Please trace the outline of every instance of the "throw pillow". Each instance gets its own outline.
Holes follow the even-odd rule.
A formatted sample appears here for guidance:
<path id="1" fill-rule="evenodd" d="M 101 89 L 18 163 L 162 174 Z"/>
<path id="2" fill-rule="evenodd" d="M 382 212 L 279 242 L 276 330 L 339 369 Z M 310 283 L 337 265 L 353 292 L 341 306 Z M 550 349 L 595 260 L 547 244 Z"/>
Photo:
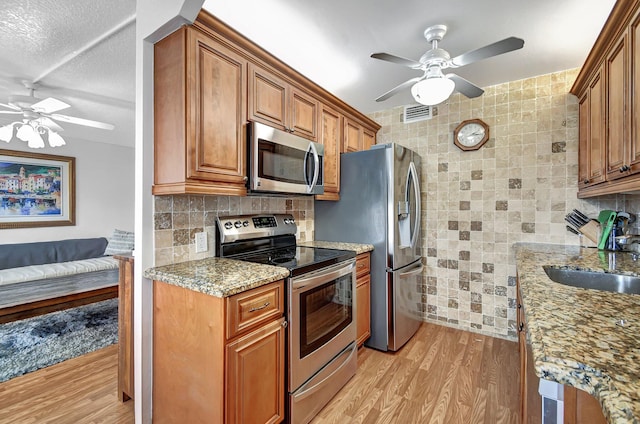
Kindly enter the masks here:
<path id="1" fill-rule="evenodd" d="M 108 240 L 108 244 L 104 252 L 104 255 L 108 255 L 129 254 L 134 248 L 134 233 L 115 229 L 112 235 Z"/>

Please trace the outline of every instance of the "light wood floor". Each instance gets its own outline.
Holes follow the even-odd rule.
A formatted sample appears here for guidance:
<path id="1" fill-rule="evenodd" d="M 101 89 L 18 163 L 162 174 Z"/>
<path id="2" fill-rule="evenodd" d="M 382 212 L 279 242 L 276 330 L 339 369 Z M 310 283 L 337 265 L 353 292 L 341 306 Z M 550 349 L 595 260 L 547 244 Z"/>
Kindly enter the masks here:
<path id="1" fill-rule="evenodd" d="M 395 355 L 361 347 L 358 358 L 359 366 L 357 374 L 319 414 L 312 424 L 340 423 L 370 423 L 517 424 L 519 407 L 519 368 L 517 343 L 425 323 L 413 339 Z M 120 403 L 117 398 L 117 345 L 109 347 L 0 384 L 0 424 L 45 423 L 75 424 L 92 423 L 125 424 L 133 423 L 133 402 Z"/>
<path id="2" fill-rule="evenodd" d="M 366 348 L 359 349 L 359 367 L 356 375 L 313 420 L 311 424 L 342 423 L 410 423 L 476 424 L 519 423 L 519 360 L 517 343 L 467 332 L 425 322 L 411 341 L 395 354 L 385 353 Z"/>
<path id="3" fill-rule="evenodd" d="M 108 424 L 128 424 L 134 422 L 133 401 L 122 403 L 117 398 L 117 344 L 100 350 L 0 383 L 0 424 L 50 423 L 65 424 L 103 423 Z"/>

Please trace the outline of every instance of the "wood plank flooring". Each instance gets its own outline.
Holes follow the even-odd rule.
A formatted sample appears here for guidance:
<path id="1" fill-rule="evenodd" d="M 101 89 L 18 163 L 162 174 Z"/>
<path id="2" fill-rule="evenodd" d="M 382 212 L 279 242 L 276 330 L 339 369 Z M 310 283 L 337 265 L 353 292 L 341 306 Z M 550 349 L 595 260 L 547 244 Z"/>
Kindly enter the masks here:
<path id="1" fill-rule="evenodd" d="M 134 422 L 133 400 L 122 404 L 117 398 L 117 344 L 100 350 L 0 383 L 0 424 L 27 424 L 32 423 L 45 424 L 49 423 L 64 424 L 96 424 L 100 423 L 111 424 L 129 424 Z"/>
<path id="2" fill-rule="evenodd" d="M 519 360 L 517 343 L 454 329 L 425 322 L 411 341 L 397 353 L 386 353 L 366 348 L 360 348 L 358 360 L 359 367 L 356 375 L 313 420 L 311 424 L 344 423 L 366 423 L 515 424 L 519 423 Z"/>
<path id="3" fill-rule="evenodd" d="M 519 364 L 517 343 L 436 325 L 425 322 L 411 341 L 397 353 L 386 353 L 366 348 L 360 348 L 358 373 L 313 420 L 311 424 L 344 423 L 368 423 L 517 424 L 519 411 Z M 109 347 L 0 384 L 0 424 L 44 423 L 75 424 L 93 423 L 124 424 L 133 423 L 133 402 L 120 403 L 117 398 L 117 345 Z"/>

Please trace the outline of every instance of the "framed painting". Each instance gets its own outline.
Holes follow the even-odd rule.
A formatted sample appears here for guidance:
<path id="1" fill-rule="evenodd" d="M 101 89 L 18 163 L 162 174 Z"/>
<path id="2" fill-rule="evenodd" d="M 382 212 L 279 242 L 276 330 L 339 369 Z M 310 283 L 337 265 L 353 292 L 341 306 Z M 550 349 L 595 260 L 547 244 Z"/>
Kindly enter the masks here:
<path id="1" fill-rule="evenodd" d="M 66 226 L 75 225 L 75 157 L 70 157 L 0 149 L 0 229 L 59 226 Z"/>

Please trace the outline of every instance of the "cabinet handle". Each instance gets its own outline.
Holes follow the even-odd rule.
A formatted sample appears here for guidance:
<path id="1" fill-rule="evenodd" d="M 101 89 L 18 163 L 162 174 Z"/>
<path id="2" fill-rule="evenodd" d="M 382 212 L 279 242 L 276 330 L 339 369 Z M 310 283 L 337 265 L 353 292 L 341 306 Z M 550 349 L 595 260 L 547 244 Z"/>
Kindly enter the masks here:
<path id="1" fill-rule="evenodd" d="M 619 170 L 621 173 L 629 170 L 631 168 L 627 165 L 623 165 Z"/>
<path id="2" fill-rule="evenodd" d="M 519 330 L 517 331 L 522 332 L 524 327 L 524 323 L 520 323 L 519 326 Z"/>
<path id="3" fill-rule="evenodd" d="M 283 328 L 287 328 L 288 327 L 288 323 L 285 319 L 285 321 L 283 321 L 281 325 Z"/>
<path id="4" fill-rule="evenodd" d="M 250 309 L 249 312 L 255 312 L 263 309 L 270 305 L 270 302 L 267 302 L 262 305 L 262 306 Z"/>
<path id="5" fill-rule="evenodd" d="M 583 182 L 585 184 L 589 184 L 589 179 L 584 179 Z"/>
<path id="6" fill-rule="evenodd" d="M 521 309 L 522 307 L 521 303 L 520 305 L 519 303 L 517 306 L 518 309 Z"/>
<path id="7" fill-rule="evenodd" d="M 290 128 L 289 131 L 289 132 L 293 134 L 295 131 L 295 129 L 294 128 Z"/>

